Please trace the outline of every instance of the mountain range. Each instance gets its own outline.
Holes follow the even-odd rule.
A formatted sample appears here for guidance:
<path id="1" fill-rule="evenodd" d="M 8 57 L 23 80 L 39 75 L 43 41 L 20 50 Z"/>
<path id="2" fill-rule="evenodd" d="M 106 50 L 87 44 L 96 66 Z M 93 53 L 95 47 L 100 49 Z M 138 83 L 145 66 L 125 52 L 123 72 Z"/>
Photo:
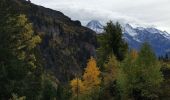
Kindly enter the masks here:
<path id="1" fill-rule="evenodd" d="M 124 39 L 128 44 L 131 49 L 134 49 L 139 50 L 142 44 L 142 43 L 147 42 L 150 44 L 153 50 L 156 54 L 158 56 L 164 55 L 170 51 L 170 34 L 165 31 L 162 31 L 156 28 L 152 27 L 141 27 L 143 26 L 137 27 L 132 27 L 132 25 L 131 25 L 127 23 L 128 24 L 121 24 L 123 33 L 123 37 Z M 104 31 L 103 27 L 104 27 L 100 22 L 96 20 L 93 20 L 89 22 L 86 27 L 90 28 L 91 29 L 97 33 L 97 34 L 101 34 L 105 32 Z"/>

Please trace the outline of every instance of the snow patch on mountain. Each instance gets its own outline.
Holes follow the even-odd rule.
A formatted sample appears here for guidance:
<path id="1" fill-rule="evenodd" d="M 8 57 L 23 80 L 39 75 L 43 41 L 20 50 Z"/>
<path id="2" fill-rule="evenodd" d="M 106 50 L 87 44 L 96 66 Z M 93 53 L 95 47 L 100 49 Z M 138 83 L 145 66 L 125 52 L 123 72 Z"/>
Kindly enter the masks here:
<path id="1" fill-rule="evenodd" d="M 134 36 L 138 34 L 137 33 L 133 28 L 133 27 L 128 24 L 126 24 L 124 28 L 123 26 L 123 32 L 125 33 L 129 33 L 130 36 Z"/>
<path id="2" fill-rule="evenodd" d="M 162 31 L 152 26 L 141 25 L 141 26 L 138 24 L 134 24 L 132 25 L 128 23 L 124 24 L 121 24 L 123 33 L 123 38 L 129 45 L 129 47 L 134 49 L 139 50 L 142 43 L 147 42 L 149 43 L 155 52 L 157 56 L 162 55 L 163 55 L 168 51 L 170 50 L 170 34 L 165 31 Z M 96 20 L 91 20 L 87 25 L 87 27 L 93 30 L 98 34 L 103 33 L 104 31 L 103 26 L 100 22 Z"/>
<path id="3" fill-rule="evenodd" d="M 93 20 L 91 21 L 85 26 L 91 29 L 97 33 L 102 33 L 103 32 L 103 28 L 104 28 L 102 24 L 97 20 Z"/>

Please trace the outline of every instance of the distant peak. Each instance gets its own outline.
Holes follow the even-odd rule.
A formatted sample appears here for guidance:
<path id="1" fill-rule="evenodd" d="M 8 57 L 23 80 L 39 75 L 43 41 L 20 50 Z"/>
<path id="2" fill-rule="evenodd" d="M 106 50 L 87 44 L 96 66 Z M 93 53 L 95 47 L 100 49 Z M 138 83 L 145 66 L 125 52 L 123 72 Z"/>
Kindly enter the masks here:
<path id="1" fill-rule="evenodd" d="M 102 26 L 102 24 L 97 20 L 91 20 L 87 25 L 87 26 L 90 25 L 98 25 Z"/>
<path id="2" fill-rule="evenodd" d="M 126 24 L 125 27 L 133 28 L 130 24 Z"/>
<path id="3" fill-rule="evenodd" d="M 85 26 L 91 29 L 97 33 L 102 33 L 103 31 L 103 25 L 97 20 L 92 20 Z"/>
<path id="4" fill-rule="evenodd" d="M 89 22 L 99 22 L 100 23 L 98 20 L 92 20 Z"/>

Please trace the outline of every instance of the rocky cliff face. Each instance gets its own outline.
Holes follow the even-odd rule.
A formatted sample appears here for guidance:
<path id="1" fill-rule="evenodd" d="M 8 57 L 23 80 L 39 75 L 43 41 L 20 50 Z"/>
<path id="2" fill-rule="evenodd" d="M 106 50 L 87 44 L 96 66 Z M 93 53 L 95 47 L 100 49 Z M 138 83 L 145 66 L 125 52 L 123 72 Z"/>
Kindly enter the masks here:
<path id="1" fill-rule="evenodd" d="M 91 56 L 95 56 L 95 48 L 97 43 L 96 40 L 96 33 L 93 31 L 85 27 L 81 26 L 81 23 L 78 21 L 73 21 L 62 13 L 58 11 L 53 10 L 40 6 L 35 5 L 28 2 L 24 0 L 14 0 L 17 4 L 19 8 L 16 9 L 18 9 L 23 13 L 27 15 L 30 21 L 33 23 L 34 29 L 38 35 L 39 34 L 42 38 L 42 42 L 39 47 L 40 51 L 40 55 L 43 63 L 43 66 L 48 70 L 52 71 L 59 80 L 59 81 L 63 82 L 67 81 L 73 76 L 77 73 L 81 73 L 81 72 L 86 65 L 87 59 Z"/>

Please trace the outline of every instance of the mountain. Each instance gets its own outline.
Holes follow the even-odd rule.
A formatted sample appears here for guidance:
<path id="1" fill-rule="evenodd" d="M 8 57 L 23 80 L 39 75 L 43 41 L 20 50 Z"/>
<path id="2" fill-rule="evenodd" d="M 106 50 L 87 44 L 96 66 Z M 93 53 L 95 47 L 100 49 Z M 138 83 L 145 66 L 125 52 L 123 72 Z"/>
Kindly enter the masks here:
<path id="1" fill-rule="evenodd" d="M 170 51 L 170 34 L 165 31 L 162 31 L 156 28 L 152 27 L 133 27 L 129 24 L 123 24 L 121 25 L 122 27 L 123 33 L 123 37 L 126 41 L 128 44 L 130 48 L 134 49 L 139 50 L 142 44 L 142 43 L 147 42 L 150 44 L 157 56 L 164 55 L 166 55 L 164 54 Z M 104 30 L 97 31 L 95 30 L 104 29 L 100 27 L 101 28 L 96 27 L 95 28 L 96 24 L 92 21 L 91 20 L 88 24 L 90 23 L 90 26 L 93 26 L 93 28 L 88 25 L 86 26 L 89 28 L 93 30 L 98 33 L 98 34 L 103 32 Z M 103 26 L 98 22 L 100 21 L 94 21 L 97 22 L 97 26 L 98 25 Z"/>
<path id="2" fill-rule="evenodd" d="M 96 33 L 88 28 L 85 27 L 81 25 L 80 21 L 74 21 L 69 18 L 62 13 L 51 9 L 36 5 L 26 1 L 27 0 L 11 0 L 15 6 L 13 11 L 27 15 L 29 21 L 33 24 L 33 28 L 35 32 L 35 34 L 38 34 L 42 39 L 42 43 L 38 46 L 38 50 L 39 58 L 41 62 L 45 69 L 52 72 L 60 82 L 65 82 L 69 81 L 72 77 L 75 77 L 75 73 L 80 74 L 86 65 L 87 61 L 90 57 L 91 56 L 95 56 L 95 49 L 97 44 L 96 37 Z"/>
<path id="3" fill-rule="evenodd" d="M 103 25 L 97 20 L 93 20 L 91 21 L 85 26 L 93 30 L 97 33 L 102 33 L 103 31 Z"/>
<path id="4" fill-rule="evenodd" d="M 170 34 L 169 34 L 166 32 L 161 31 L 153 27 L 144 28 L 142 27 L 138 27 L 134 28 L 129 25 L 130 24 L 125 24 L 127 25 L 124 28 L 124 37 L 125 39 L 128 43 L 130 48 L 134 48 L 138 50 L 139 50 L 142 43 L 147 42 L 149 43 L 155 52 L 157 56 L 163 55 L 167 52 L 169 51 L 170 47 Z"/>

